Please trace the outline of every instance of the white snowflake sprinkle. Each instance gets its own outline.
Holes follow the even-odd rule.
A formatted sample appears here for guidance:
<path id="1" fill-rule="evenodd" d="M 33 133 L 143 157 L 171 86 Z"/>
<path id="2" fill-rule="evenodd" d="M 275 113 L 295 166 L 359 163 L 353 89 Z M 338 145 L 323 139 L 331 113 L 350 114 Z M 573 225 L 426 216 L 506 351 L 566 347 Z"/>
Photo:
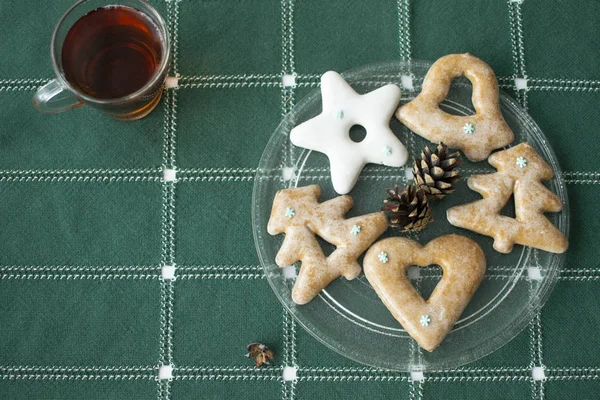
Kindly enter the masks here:
<path id="1" fill-rule="evenodd" d="M 429 326 L 429 325 L 431 321 L 431 317 L 430 319 L 429 315 L 422 315 L 420 319 L 420 324 L 423 326 Z"/>
<path id="2" fill-rule="evenodd" d="M 464 133 L 468 134 L 472 134 L 475 132 L 475 128 L 474 124 L 470 123 L 466 123 L 463 127 Z"/>
<path id="3" fill-rule="evenodd" d="M 384 146 L 382 149 L 382 152 L 387 156 L 391 156 L 392 154 L 392 148 L 388 146 Z"/>
<path id="4" fill-rule="evenodd" d="M 379 261 L 383 263 L 387 263 L 389 259 L 387 253 L 386 253 L 382 251 L 382 252 L 379 253 L 378 257 Z"/>
<path id="5" fill-rule="evenodd" d="M 294 217 L 295 215 L 295 210 L 292 208 L 287 207 L 285 211 L 285 216 L 290 219 Z"/>
<path id="6" fill-rule="evenodd" d="M 361 231 L 361 226 L 357 225 L 354 225 L 351 230 L 351 234 L 354 235 L 358 235 Z"/>
<path id="7" fill-rule="evenodd" d="M 527 160 L 523 157 L 518 157 L 516 161 L 516 165 L 520 167 L 521 168 L 525 168 L 527 165 Z"/>

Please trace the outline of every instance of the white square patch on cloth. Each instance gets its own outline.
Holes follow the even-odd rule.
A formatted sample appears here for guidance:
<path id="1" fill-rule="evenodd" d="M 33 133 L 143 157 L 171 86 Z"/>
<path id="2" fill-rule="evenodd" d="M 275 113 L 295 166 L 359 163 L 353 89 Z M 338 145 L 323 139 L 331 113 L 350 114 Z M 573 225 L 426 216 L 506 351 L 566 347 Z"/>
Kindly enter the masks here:
<path id="1" fill-rule="evenodd" d="M 172 182 L 176 180 L 176 170 L 174 169 L 164 169 L 163 172 L 163 181 L 166 182 Z"/>
<path id="2" fill-rule="evenodd" d="M 420 279 L 420 267 L 414 266 L 410 266 L 407 270 L 407 276 L 409 280 L 416 280 Z"/>
<path id="3" fill-rule="evenodd" d="M 163 280 L 171 280 L 175 279 L 175 266 L 171 265 L 169 265 L 161 267 L 161 275 Z"/>
<path id="4" fill-rule="evenodd" d="M 286 279 L 295 279 L 297 276 L 296 269 L 294 265 L 288 265 L 290 266 L 283 267 L 282 270 L 283 277 Z"/>
<path id="5" fill-rule="evenodd" d="M 282 83 L 284 87 L 296 87 L 296 75 L 294 74 L 286 74 L 282 76 Z"/>
<path id="6" fill-rule="evenodd" d="M 405 178 L 408 183 L 414 179 L 412 168 L 412 166 L 405 166 L 404 169 Z"/>
<path id="7" fill-rule="evenodd" d="M 282 170 L 282 177 L 284 181 L 288 181 L 294 179 L 295 179 L 295 167 L 284 167 Z"/>
<path id="8" fill-rule="evenodd" d="M 170 365 L 163 365 L 159 367 L 158 376 L 159 380 L 163 380 L 172 379 L 173 377 L 172 370 L 173 372 L 173 367 Z"/>
<path id="9" fill-rule="evenodd" d="M 411 371 L 410 376 L 411 377 L 411 381 L 416 382 L 420 382 L 424 381 L 424 373 L 421 371 Z"/>
<path id="10" fill-rule="evenodd" d="M 541 280 L 542 278 L 541 271 L 539 267 L 529 267 L 527 268 L 528 278 L 531 280 Z"/>
<path id="11" fill-rule="evenodd" d="M 172 88 L 178 88 L 178 81 L 179 77 L 178 76 L 172 77 L 174 76 L 170 76 L 166 78 L 165 82 L 165 86 L 167 89 Z"/>
<path id="12" fill-rule="evenodd" d="M 515 86 L 517 90 L 526 90 L 528 86 L 527 85 L 527 79 L 523 78 L 515 78 L 514 80 Z"/>
<path id="13" fill-rule="evenodd" d="M 294 367 L 285 366 L 282 373 L 283 379 L 285 381 L 292 381 L 296 379 L 297 373 L 297 369 Z"/>
<path id="14" fill-rule="evenodd" d="M 532 377 L 534 381 L 541 381 L 546 379 L 544 369 L 543 367 L 533 367 L 532 370 Z"/>

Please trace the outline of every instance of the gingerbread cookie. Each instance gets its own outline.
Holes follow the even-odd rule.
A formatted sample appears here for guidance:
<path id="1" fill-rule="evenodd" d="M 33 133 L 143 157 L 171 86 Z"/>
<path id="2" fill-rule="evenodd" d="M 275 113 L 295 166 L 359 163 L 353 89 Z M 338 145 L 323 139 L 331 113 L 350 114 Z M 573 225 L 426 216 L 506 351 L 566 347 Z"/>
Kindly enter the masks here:
<path id="1" fill-rule="evenodd" d="M 276 257 L 276 264 L 281 267 L 290 265 L 298 261 L 303 262 L 292 292 L 292 300 L 298 304 L 306 304 L 331 282 L 341 276 L 350 280 L 356 278 L 362 270 L 356 259 L 388 228 L 388 221 L 384 214 L 380 212 L 369 214 L 348 219 L 344 219 L 345 214 L 353 207 L 353 199 L 349 196 L 341 196 L 322 203 L 317 202 L 322 192 L 318 184 L 300 188 L 280 190 L 276 193 L 267 229 L 270 235 L 276 235 L 285 232 L 285 239 Z M 315 234 L 336 246 L 336 250 L 327 257 L 316 240 Z"/>
<path id="2" fill-rule="evenodd" d="M 421 347 L 430 352 L 437 348 L 452 328 L 466 307 L 484 277 L 486 262 L 484 253 L 477 243 L 461 235 L 448 235 L 434 239 L 424 246 L 407 238 L 397 237 L 382 240 L 371 246 L 364 259 L 364 271 L 368 280 L 392 315 L 417 342 Z M 424 267 L 432 264 L 440 265 L 443 271 L 443 276 L 428 300 L 424 300 L 407 279 L 406 270 L 413 265 Z"/>
<path id="3" fill-rule="evenodd" d="M 329 158 L 333 187 L 338 194 L 346 194 L 352 190 L 362 170 L 367 163 L 375 163 L 395 167 L 403 166 L 408 161 L 408 152 L 389 127 L 390 120 L 400 100 L 401 92 L 398 86 L 390 84 L 363 95 L 357 94 L 347 82 L 336 72 L 328 71 L 321 77 L 321 88 L 323 108 L 321 114 L 293 128 L 290 133 L 290 139 L 294 145 L 324 153 Z M 361 142 L 354 142 L 350 137 L 350 128 L 354 125 L 362 125 L 366 130 L 366 136 Z"/>
<path id="4" fill-rule="evenodd" d="M 561 200 L 540 182 L 553 179 L 553 170 L 536 152 L 528 143 L 522 143 L 512 148 L 492 154 L 487 161 L 499 171 L 485 175 L 476 175 L 469 178 L 468 185 L 471 189 L 481 194 L 483 199 L 464 205 L 457 206 L 447 210 L 447 218 L 452 225 L 471 230 L 494 238 L 494 248 L 501 253 L 509 253 L 515 243 L 536 248 L 554 253 L 563 253 L 568 247 L 567 239 L 542 213 L 547 212 L 559 212 L 563 206 Z M 504 206 L 514 193 L 515 219 L 500 214 Z"/>
<path id="5" fill-rule="evenodd" d="M 486 159 L 492 150 L 506 146 L 514 140 L 514 134 L 506 123 L 500 110 L 498 86 L 494 72 L 488 65 L 478 58 L 467 53 L 447 55 L 437 60 L 430 68 L 424 80 L 422 89 L 419 95 L 409 103 L 399 108 L 396 113 L 397 118 L 417 134 L 435 143 L 443 142 L 450 147 L 462 150 L 466 157 L 472 161 L 480 161 Z M 472 102 L 476 111 L 475 115 L 463 116 L 451 115 L 441 110 L 439 106 L 448 94 L 452 80 L 463 75 L 470 80 L 473 86 Z"/>

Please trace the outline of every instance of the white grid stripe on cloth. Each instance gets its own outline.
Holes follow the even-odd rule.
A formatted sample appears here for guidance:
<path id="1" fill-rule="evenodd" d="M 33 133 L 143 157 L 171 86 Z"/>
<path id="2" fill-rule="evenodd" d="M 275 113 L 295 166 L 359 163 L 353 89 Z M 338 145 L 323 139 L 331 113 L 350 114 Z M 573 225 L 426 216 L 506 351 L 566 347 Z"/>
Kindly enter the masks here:
<path id="1" fill-rule="evenodd" d="M 292 108 L 294 103 L 295 86 L 283 86 L 283 78 L 286 76 L 296 76 L 295 66 L 294 45 L 294 0 L 281 0 L 282 48 L 282 71 L 278 81 L 282 89 L 282 107 L 281 114 L 283 118 Z M 294 164 L 294 146 L 288 141 L 284 147 L 283 168 L 291 168 Z"/>
<path id="2" fill-rule="evenodd" d="M 104 266 L 90 265 L 42 265 L 36 266 L 30 265 L 24 266 L 14 265 L 9 266 L 0 266 L 0 280 L 107 280 L 132 280 L 161 279 L 161 265 L 151 266 L 116 266 L 108 265 Z M 177 279 L 197 280 L 208 279 L 267 279 L 260 265 L 181 265 L 177 273 Z M 600 268 L 583 268 L 581 269 L 565 269 L 560 272 L 559 281 L 595 281 L 600 280 Z M 513 274 L 509 273 L 510 268 L 501 266 L 489 266 L 486 275 L 486 279 L 511 279 Z M 426 269 L 421 269 L 418 280 L 441 278 L 441 273 L 435 269 L 430 272 Z M 523 274 L 520 279 L 526 280 L 530 279 L 527 274 Z M 294 360 L 290 365 L 296 365 Z M 294 341 L 289 344 L 295 346 Z M 284 325 L 292 321 L 284 322 Z"/>
<path id="3" fill-rule="evenodd" d="M 282 375 L 281 377 L 282 385 L 282 398 L 285 400 L 293 400 L 295 396 L 297 381 L 297 368 L 296 323 L 288 311 L 283 309 L 283 335 L 284 347 Z M 279 82 L 282 83 L 282 79 L 286 75 L 296 76 L 294 48 L 294 0 L 281 0 L 282 34 L 282 75 Z M 282 118 L 293 108 L 294 103 L 295 86 L 282 86 Z M 290 142 L 284 148 L 285 153 L 284 160 L 285 165 L 280 166 L 283 168 L 293 168 L 295 161 L 294 148 Z M 296 376 L 291 380 L 283 379 L 283 371 L 287 368 L 292 368 L 296 370 Z"/>
<path id="4" fill-rule="evenodd" d="M 157 373 L 163 368 L 169 369 L 169 377 L 162 379 L 158 376 L 157 396 L 159 400 L 169 400 L 171 396 L 171 377 L 176 372 L 173 355 L 173 336 L 174 284 L 173 279 L 162 279 L 160 290 L 160 353 Z M 170 266 L 175 267 L 175 188 L 177 181 L 168 181 L 163 181 L 162 212 L 161 222 L 162 226 L 161 244 L 162 250 L 162 267 Z M 163 156 L 163 169 L 176 170 L 176 146 L 177 90 L 167 90 L 165 101 Z M 179 0 L 167 1 L 169 31 L 170 31 L 172 47 L 171 73 L 177 76 L 179 20 Z"/>
<path id="5" fill-rule="evenodd" d="M 399 29 L 400 59 L 407 61 L 411 61 L 412 57 L 411 58 L 410 19 L 410 7 L 409 0 L 398 0 L 398 15 Z M 423 375 L 421 380 L 408 379 L 409 385 L 409 391 L 408 395 L 411 400 L 419 400 L 423 398 L 423 393 L 425 382 L 425 375 Z M 411 343 L 411 355 L 416 352 L 418 365 L 421 361 L 421 349 L 413 340 Z M 410 136 L 409 143 L 410 150 L 414 152 L 415 143 L 414 138 Z M 415 284 L 418 291 L 420 285 L 421 279 L 418 279 Z M 417 370 L 410 373 L 411 378 L 413 372 L 420 374 L 422 373 Z M 416 237 L 411 237 L 412 239 L 416 239 Z M 413 235 L 417 236 L 418 234 Z"/>
<path id="6" fill-rule="evenodd" d="M 410 29 L 409 0 L 397 0 L 398 20 L 399 21 L 398 28 L 399 53 L 400 59 L 405 60 L 411 60 L 411 50 Z"/>
<path id="7" fill-rule="evenodd" d="M 227 89 L 236 88 L 277 87 L 283 87 L 280 74 L 242 74 L 238 75 L 200 75 L 192 76 L 180 75 L 178 89 L 194 89 L 217 88 Z M 527 77 L 527 91 L 552 91 L 559 92 L 564 91 L 596 93 L 600 91 L 600 80 L 535 77 Z M 51 78 L 35 79 L 6 79 L 0 80 L 0 92 L 8 93 L 23 91 L 34 91 L 48 82 Z M 318 87 L 321 73 L 297 73 L 296 77 L 297 81 L 296 87 Z M 500 87 L 515 89 L 514 75 L 509 77 L 498 77 Z"/>
<path id="8" fill-rule="evenodd" d="M 519 98 L 524 109 L 527 110 L 527 92 L 529 89 L 529 82 L 527 82 L 527 88 L 520 90 L 517 84 L 517 79 L 528 79 L 526 70 L 524 37 L 523 30 L 522 2 L 514 2 L 508 1 L 509 14 L 511 27 L 511 40 L 514 56 L 513 60 L 514 74 L 514 88 Z M 544 399 L 544 379 L 537 379 L 537 370 L 541 368 L 542 372 L 544 368 L 542 357 L 541 316 L 541 309 L 530 323 L 531 358 L 532 357 L 530 365 L 531 371 L 531 389 L 532 399 Z M 537 255 L 537 251 L 534 251 L 534 257 L 537 268 L 541 268 Z M 529 290 L 533 292 L 533 285 L 531 285 Z"/>
<path id="9" fill-rule="evenodd" d="M 163 167 L 158 168 L 140 169 L 104 169 L 82 170 L 0 170 L 0 182 L 20 182 L 24 183 L 41 182 L 51 182 L 55 183 L 66 182 L 87 183 L 110 182 L 160 182 L 163 178 Z M 201 169 L 177 169 L 177 182 L 244 182 L 253 181 L 257 168 L 203 168 Z M 590 171 L 563 171 L 562 175 L 566 184 L 573 185 L 600 185 L 600 172 Z M 367 166 L 359 179 L 366 180 L 379 180 L 402 177 L 403 173 L 389 169 L 379 169 Z M 302 179 L 329 180 L 328 170 L 313 170 L 306 169 L 307 174 L 303 175 Z M 463 171 L 464 177 L 479 173 L 488 173 L 493 170 L 489 168 L 483 168 Z M 273 172 L 272 179 L 282 180 L 279 170 Z"/>
<path id="10" fill-rule="evenodd" d="M 41 380 L 54 381 L 65 380 L 69 381 L 86 380 L 127 380 L 147 380 L 156 381 L 156 366 L 44 366 L 26 365 L 24 366 L 0 366 L 0 380 Z M 174 375 L 173 380 L 213 380 L 220 381 L 281 380 L 281 368 L 260 369 L 244 366 L 223 367 L 219 366 L 178 366 L 178 375 Z M 352 381 L 369 382 L 406 382 L 411 378 L 405 373 L 367 368 L 334 368 L 316 367 L 304 368 L 300 367 L 298 381 L 307 382 L 325 381 L 336 382 Z M 425 382 L 478 382 L 531 381 L 531 370 L 527 367 L 473 368 L 469 367 L 429 373 L 425 377 Z M 600 367 L 551 367 L 546 369 L 547 381 L 600 381 Z"/>
<path id="11" fill-rule="evenodd" d="M 527 94 L 529 87 L 524 90 L 520 90 L 517 86 L 516 79 L 528 79 L 525 67 L 524 42 L 522 12 L 521 10 L 522 2 L 516 2 L 509 0 L 507 2 L 509 11 L 511 42 L 513 49 L 514 87 L 519 101 L 524 109 L 527 110 Z"/>

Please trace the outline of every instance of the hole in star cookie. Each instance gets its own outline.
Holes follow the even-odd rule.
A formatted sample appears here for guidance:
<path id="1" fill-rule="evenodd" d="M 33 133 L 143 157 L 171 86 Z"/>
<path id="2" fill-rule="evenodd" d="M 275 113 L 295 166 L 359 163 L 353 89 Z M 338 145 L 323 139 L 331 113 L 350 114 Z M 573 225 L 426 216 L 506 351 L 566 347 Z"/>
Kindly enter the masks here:
<path id="1" fill-rule="evenodd" d="M 411 266 L 406 270 L 408 279 L 416 290 L 423 298 L 424 300 L 428 300 L 441 278 L 443 273 L 441 267 L 438 265 L 429 265 L 425 267 Z M 416 276 L 418 272 L 418 277 Z"/>
<path id="2" fill-rule="evenodd" d="M 514 195 L 511 195 L 509 199 L 502 209 L 500 213 L 503 216 L 511 218 L 516 218 L 515 209 Z"/>
<path id="3" fill-rule="evenodd" d="M 358 143 L 362 142 L 365 138 L 367 134 L 366 129 L 361 125 L 353 125 L 350 129 L 350 133 L 349 131 L 350 138 L 353 142 Z"/>

